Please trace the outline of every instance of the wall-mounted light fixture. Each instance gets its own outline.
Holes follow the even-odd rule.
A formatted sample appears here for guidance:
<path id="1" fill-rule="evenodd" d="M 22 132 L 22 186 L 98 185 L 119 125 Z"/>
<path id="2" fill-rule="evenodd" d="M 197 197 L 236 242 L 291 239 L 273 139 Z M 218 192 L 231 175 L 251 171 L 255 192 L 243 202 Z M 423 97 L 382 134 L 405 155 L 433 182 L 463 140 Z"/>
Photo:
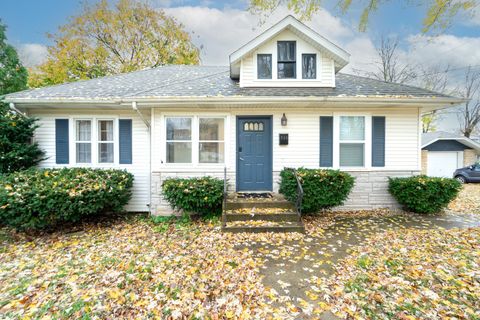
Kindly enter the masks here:
<path id="1" fill-rule="evenodd" d="M 281 119 L 281 125 L 283 126 L 287 126 L 287 118 L 284 112 L 283 115 Z"/>

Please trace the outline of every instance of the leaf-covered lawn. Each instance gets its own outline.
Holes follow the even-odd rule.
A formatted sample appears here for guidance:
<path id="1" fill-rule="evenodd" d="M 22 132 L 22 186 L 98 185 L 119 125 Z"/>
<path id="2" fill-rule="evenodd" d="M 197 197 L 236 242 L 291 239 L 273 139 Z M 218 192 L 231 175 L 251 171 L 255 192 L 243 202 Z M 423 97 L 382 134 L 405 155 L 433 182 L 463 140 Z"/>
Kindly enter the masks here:
<path id="1" fill-rule="evenodd" d="M 270 306 L 266 304 L 266 297 L 272 293 L 261 285 L 257 262 L 248 250 L 240 251 L 233 248 L 235 244 L 231 235 L 224 235 L 209 223 L 197 222 L 193 225 L 167 224 L 169 230 L 135 219 L 129 221 L 119 220 L 109 225 L 101 224 L 87 226 L 84 230 L 74 233 L 56 233 L 30 239 L 24 236 L 16 238 L 4 230 L 0 237 L 0 313 L 3 318 L 40 318 L 48 315 L 57 318 L 169 318 L 203 318 L 209 316 L 214 319 L 219 317 L 234 318 L 262 317 L 267 313 L 272 313 Z"/>
<path id="2" fill-rule="evenodd" d="M 130 217 L 86 223 L 76 229 L 66 228 L 54 233 L 32 236 L 0 228 L 0 319 L 68 318 L 99 319 L 300 319 L 316 319 L 326 310 L 331 309 L 344 317 L 391 318 L 413 315 L 418 318 L 433 319 L 451 315 L 473 314 L 479 310 L 480 271 L 480 228 L 448 231 L 437 228 L 436 223 L 458 226 L 458 218 L 470 225 L 478 222 L 477 215 L 468 220 L 466 215 L 440 215 L 437 221 L 417 215 L 400 215 L 384 210 L 372 212 L 343 213 L 304 218 L 308 234 L 222 234 L 218 223 L 179 220 L 155 224 L 142 217 Z"/>
<path id="3" fill-rule="evenodd" d="M 337 273 L 327 281 L 324 287 L 327 291 L 332 311 L 343 318 L 398 319 L 480 319 L 480 228 L 436 230 L 421 230 L 409 229 L 398 231 L 388 231 L 371 238 L 365 243 L 354 250 L 350 256 L 337 266 Z"/>
<path id="4" fill-rule="evenodd" d="M 480 214 L 480 183 L 475 184 L 467 184 L 463 185 L 463 187 L 461 191 L 455 200 L 451 202 L 448 208 L 453 211 L 457 212 L 477 214 Z"/>

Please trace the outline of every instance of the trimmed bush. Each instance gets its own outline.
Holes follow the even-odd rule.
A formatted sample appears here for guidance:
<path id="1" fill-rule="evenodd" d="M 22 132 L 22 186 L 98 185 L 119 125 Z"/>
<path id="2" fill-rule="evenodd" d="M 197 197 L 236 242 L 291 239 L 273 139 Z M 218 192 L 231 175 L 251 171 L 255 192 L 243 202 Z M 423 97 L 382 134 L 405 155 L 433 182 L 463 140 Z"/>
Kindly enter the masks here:
<path id="1" fill-rule="evenodd" d="M 456 179 L 431 177 L 421 175 L 412 177 L 398 178 L 389 178 L 389 191 L 398 202 L 410 211 L 418 213 L 436 213 L 447 207 L 450 202 L 455 199 L 461 189 L 461 185 Z"/>
<path id="2" fill-rule="evenodd" d="M 109 211 L 121 211 L 131 197 L 131 188 L 133 184 L 133 175 L 123 170 L 106 170 L 82 168 L 65 168 L 63 169 L 31 169 L 1 176 L 0 185 L 0 222 L 21 229 L 41 229 L 65 222 L 75 222 L 86 216 Z"/>
<path id="3" fill-rule="evenodd" d="M 302 203 L 302 213 L 313 213 L 323 209 L 331 208 L 335 206 L 342 205 L 347 198 L 353 187 L 354 183 L 354 179 L 350 174 L 336 170 L 312 169 L 298 168 L 297 172 L 304 191 L 304 195 Z M 280 191 L 285 197 L 289 201 L 295 202 L 297 198 L 297 183 L 292 169 L 286 168 L 281 171 Z"/>
<path id="4" fill-rule="evenodd" d="M 174 178 L 166 179 L 162 184 L 163 195 L 173 208 L 178 210 L 182 210 L 186 213 L 195 213 L 201 215 L 206 215 L 217 214 L 221 212 L 223 195 L 223 190 L 224 184 L 223 180 L 210 177 L 193 178 Z"/>

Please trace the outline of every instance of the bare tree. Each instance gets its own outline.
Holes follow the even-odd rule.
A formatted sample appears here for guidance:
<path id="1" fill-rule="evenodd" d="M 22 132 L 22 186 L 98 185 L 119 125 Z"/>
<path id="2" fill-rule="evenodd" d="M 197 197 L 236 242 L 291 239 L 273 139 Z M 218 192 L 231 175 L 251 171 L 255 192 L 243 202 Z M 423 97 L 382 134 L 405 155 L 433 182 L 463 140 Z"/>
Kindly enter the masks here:
<path id="1" fill-rule="evenodd" d="M 416 84 L 421 87 L 434 92 L 448 94 L 452 93 L 453 90 L 448 90 L 449 80 L 449 76 L 450 66 L 448 65 L 444 67 L 440 65 L 428 67 L 421 67 L 421 73 L 418 77 Z M 422 127 L 423 133 L 432 132 L 436 131 L 436 125 L 437 121 L 441 119 L 441 114 L 438 109 L 433 111 L 426 113 L 422 115 Z"/>
<path id="2" fill-rule="evenodd" d="M 460 130 L 465 137 L 470 137 L 475 130 L 477 126 L 480 122 L 480 71 L 476 71 L 469 67 L 465 74 L 465 78 L 464 87 L 460 91 L 461 96 L 467 100 L 461 110 L 458 116 L 461 127 Z"/>
<path id="3" fill-rule="evenodd" d="M 382 36 L 381 38 L 380 45 L 376 49 L 378 57 L 373 63 L 375 67 L 375 71 L 362 71 L 356 70 L 356 72 L 368 77 L 387 82 L 404 83 L 413 81 L 417 75 L 413 68 L 410 64 L 402 62 L 398 51 L 399 39 L 396 37 L 394 38 Z"/>

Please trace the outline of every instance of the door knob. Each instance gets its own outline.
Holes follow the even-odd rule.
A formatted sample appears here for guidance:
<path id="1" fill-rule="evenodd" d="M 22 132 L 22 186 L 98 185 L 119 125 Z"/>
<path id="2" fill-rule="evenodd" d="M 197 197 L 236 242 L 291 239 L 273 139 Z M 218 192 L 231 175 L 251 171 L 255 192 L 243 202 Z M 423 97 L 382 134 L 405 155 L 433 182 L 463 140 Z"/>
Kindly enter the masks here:
<path id="1" fill-rule="evenodd" d="M 238 158 L 242 161 L 244 161 L 244 159 L 242 157 Z"/>

